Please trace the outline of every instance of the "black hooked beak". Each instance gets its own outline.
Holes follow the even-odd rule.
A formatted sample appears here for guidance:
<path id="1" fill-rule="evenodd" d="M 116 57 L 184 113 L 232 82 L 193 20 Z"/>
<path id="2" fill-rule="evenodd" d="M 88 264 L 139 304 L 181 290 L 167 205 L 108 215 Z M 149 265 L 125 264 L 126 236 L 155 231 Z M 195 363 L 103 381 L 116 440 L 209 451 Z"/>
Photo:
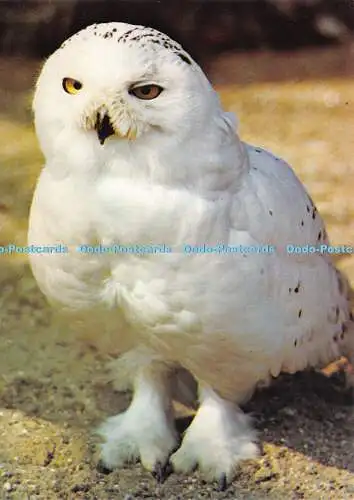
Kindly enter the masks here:
<path id="1" fill-rule="evenodd" d="M 110 119 L 107 113 L 105 113 L 102 117 L 99 112 L 98 114 L 97 112 L 95 127 L 100 144 L 103 145 L 105 141 L 109 136 L 114 135 L 115 132 L 110 120 Z"/>

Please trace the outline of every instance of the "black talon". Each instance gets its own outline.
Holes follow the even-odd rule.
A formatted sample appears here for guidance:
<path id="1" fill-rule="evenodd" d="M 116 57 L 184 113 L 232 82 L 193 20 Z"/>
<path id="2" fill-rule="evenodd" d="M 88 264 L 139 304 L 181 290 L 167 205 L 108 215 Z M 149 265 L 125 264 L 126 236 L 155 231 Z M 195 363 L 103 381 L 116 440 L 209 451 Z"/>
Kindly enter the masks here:
<path id="1" fill-rule="evenodd" d="M 100 473 L 106 475 L 110 474 L 112 471 L 112 470 L 105 466 L 102 460 L 99 460 L 96 466 L 96 471 Z"/>
<path id="2" fill-rule="evenodd" d="M 226 490 L 228 485 L 227 483 L 227 479 L 226 474 L 222 474 L 219 479 L 218 484 L 218 491 L 224 491 Z"/>
<path id="3" fill-rule="evenodd" d="M 173 471 L 173 467 L 171 463 L 169 462 L 168 462 L 164 465 L 162 465 L 160 461 L 155 464 L 154 470 L 152 472 L 153 477 L 155 478 L 158 483 L 164 483 L 165 481 Z"/>

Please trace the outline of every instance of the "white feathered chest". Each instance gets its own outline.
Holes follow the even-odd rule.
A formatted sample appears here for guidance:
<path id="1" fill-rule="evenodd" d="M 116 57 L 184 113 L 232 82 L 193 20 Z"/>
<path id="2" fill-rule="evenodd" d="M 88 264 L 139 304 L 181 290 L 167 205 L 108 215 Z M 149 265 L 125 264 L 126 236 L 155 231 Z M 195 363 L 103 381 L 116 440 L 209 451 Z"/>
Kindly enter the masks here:
<path id="1" fill-rule="evenodd" d="M 203 198 L 195 192 L 181 189 L 172 189 L 106 176 L 92 184 L 74 183 L 70 177 L 58 180 L 48 170 L 42 173 L 32 207 L 29 242 L 36 245 L 63 243 L 69 247 L 69 255 L 31 255 L 33 271 L 44 293 L 58 303 L 71 308 L 114 310 L 113 319 L 121 317 L 135 330 L 172 355 L 185 356 L 187 351 L 192 365 L 203 358 L 208 362 L 214 345 L 223 345 L 236 360 L 250 352 L 253 360 L 259 358 L 259 379 L 270 371 L 276 374 L 287 365 L 307 364 L 307 357 L 294 351 L 294 342 L 305 343 L 314 339 L 316 331 L 321 331 L 318 341 L 323 343 L 323 352 L 317 348 L 314 355 L 325 362 L 335 351 L 329 339 L 333 337 L 334 325 L 328 325 L 327 314 L 332 304 L 344 307 L 345 298 L 339 295 L 335 272 L 324 257 L 288 256 L 284 249 L 286 244 L 303 245 L 307 243 L 318 244 L 319 232 L 324 239 L 323 225 L 307 195 L 288 167 L 264 151 L 248 147 L 250 166 L 237 193 L 226 192 L 211 199 Z M 164 244 L 172 247 L 172 254 L 107 254 L 79 253 L 77 245 L 148 244 Z M 183 253 L 183 245 L 213 245 L 217 243 L 246 247 L 270 244 L 278 248 L 274 253 Z"/>

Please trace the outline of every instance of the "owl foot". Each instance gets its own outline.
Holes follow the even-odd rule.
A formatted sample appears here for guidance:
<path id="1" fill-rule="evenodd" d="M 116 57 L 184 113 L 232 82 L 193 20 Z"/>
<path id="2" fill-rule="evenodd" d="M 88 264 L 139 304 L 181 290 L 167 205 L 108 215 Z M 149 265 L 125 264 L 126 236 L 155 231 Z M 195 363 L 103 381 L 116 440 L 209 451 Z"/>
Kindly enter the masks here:
<path id="1" fill-rule="evenodd" d="M 152 371 L 151 373 L 143 373 L 135 379 L 135 390 L 133 400 L 129 408 L 123 413 L 109 418 L 96 432 L 105 440 L 101 447 L 101 453 L 100 462 L 101 468 L 110 469 L 118 468 L 129 462 L 135 462 L 139 460 L 146 469 L 153 473 L 158 480 L 162 481 L 167 474 L 169 456 L 176 447 L 178 441 L 169 399 L 169 388 L 163 376 L 159 377 L 157 373 Z"/>
<path id="2" fill-rule="evenodd" d="M 197 466 L 208 479 L 217 481 L 221 490 L 225 489 L 236 473 L 238 463 L 242 460 L 256 458 L 259 453 L 255 440 L 255 434 L 249 425 L 247 416 L 236 406 L 229 402 L 222 399 L 209 389 L 203 389 L 201 393 L 201 405 L 183 440 L 180 448 L 171 457 L 171 462 L 175 471 L 184 473 L 189 472 Z"/>
<path id="3" fill-rule="evenodd" d="M 145 407 L 143 412 L 139 411 L 135 408 L 130 408 L 122 414 L 110 418 L 96 431 L 103 437 L 105 441 L 101 448 L 101 454 L 100 465 L 101 469 L 110 470 L 123 466 L 126 462 L 135 462 L 139 460 L 145 468 L 153 473 L 158 480 L 162 481 L 165 474 L 166 465 L 169 457 L 172 451 L 176 446 L 177 440 L 174 430 L 167 420 L 164 415 L 156 416 L 156 409 Z"/>

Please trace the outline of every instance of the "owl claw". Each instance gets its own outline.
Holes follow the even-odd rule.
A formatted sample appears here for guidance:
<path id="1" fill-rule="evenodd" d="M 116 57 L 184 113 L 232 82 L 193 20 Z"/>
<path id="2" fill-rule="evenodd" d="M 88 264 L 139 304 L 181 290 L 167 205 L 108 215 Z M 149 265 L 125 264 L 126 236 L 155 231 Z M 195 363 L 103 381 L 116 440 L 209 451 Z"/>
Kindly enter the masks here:
<path id="1" fill-rule="evenodd" d="M 164 465 L 163 466 L 161 462 L 157 462 L 152 473 L 153 477 L 155 478 L 158 483 L 164 483 L 165 481 L 173 471 L 173 467 L 171 463 L 169 462 L 168 462 Z"/>
<path id="2" fill-rule="evenodd" d="M 225 491 L 227 489 L 228 485 L 226 474 L 222 474 L 219 479 L 218 483 L 218 487 L 217 490 L 220 491 Z"/>
<path id="3" fill-rule="evenodd" d="M 96 471 L 100 473 L 106 475 L 110 474 L 112 471 L 113 470 L 105 466 L 104 462 L 101 460 L 99 460 L 96 466 Z"/>

